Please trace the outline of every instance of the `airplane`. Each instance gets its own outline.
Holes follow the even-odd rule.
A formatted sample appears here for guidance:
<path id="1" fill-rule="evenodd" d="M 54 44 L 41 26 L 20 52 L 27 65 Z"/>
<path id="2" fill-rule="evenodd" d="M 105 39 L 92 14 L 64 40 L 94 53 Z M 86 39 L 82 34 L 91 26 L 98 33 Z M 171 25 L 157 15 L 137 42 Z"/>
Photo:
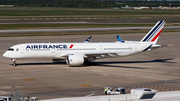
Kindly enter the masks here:
<path id="1" fill-rule="evenodd" d="M 85 40 L 84 43 L 88 43 L 92 36 L 91 36 Z"/>
<path id="2" fill-rule="evenodd" d="M 68 66 L 78 66 L 82 65 L 87 62 L 92 62 L 96 60 L 97 59 L 112 57 L 127 56 L 151 50 L 154 48 L 158 48 L 162 46 L 163 45 L 158 45 L 156 44 L 165 23 L 165 21 L 158 21 L 152 29 L 143 37 L 141 41 L 126 41 L 106 42 L 89 42 L 89 41 L 92 36 L 89 37 L 85 42 L 81 43 L 30 43 L 18 44 L 11 47 L 3 54 L 4 57 L 9 58 L 14 62 L 14 66 L 16 66 L 16 59 L 23 58 L 50 58 L 56 60 L 65 60 Z"/>
<path id="3" fill-rule="evenodd" d="M 122 42 L 123 41 L 119 35 L 116 36 L 119 42 L 120 40 Z"/>
<path id="4" fill-rule="evenodd" d="M 119 42 L 124 42 L 124 39 L 123 41 L 119 35 L 116 36 Z"/>

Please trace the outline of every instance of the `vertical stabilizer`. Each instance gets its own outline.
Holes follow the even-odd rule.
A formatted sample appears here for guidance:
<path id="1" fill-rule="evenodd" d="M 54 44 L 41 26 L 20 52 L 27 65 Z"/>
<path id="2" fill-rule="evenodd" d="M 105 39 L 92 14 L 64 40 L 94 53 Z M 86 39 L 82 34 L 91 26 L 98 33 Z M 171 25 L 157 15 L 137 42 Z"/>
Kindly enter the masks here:
<path id="1" fill-rule="evenodd" d="M 91 36 L 85 40 L 84 43 L 88 43 L 92 36 Z"/>
<path id="2" fill-rule="evenodd" d="M 165 22 L 166 21 L 158 21 L 154 27 L 148 32 L 140 42 L 153 42 L 151 43 L 156 44 L 162 30 L 164 26 Z"/>

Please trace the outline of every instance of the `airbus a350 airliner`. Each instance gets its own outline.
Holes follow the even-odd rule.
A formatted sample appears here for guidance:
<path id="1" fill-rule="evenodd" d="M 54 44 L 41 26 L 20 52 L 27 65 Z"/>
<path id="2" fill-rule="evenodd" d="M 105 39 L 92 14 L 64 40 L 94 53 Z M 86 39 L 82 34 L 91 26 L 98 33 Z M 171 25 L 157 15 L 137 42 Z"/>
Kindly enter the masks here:
<path id="1" fill-rule="evenodd" d="M 16 59 L 23 58 L 50 58 L 54 60 L 60 60 L 64 59 L 68 65 L 73 66 L 78 66 L 83 64 L 84 62 L 89 61 L 93 61 L 97 59 L 111 57 L 126 56 L 138 53 L 145 51 L 148 51 L 152 49 L 161 47 L 162 46 L 156 44 L 165 23 L 165 21 L 158 21 L 154 27 L 143 37 L 141 41 L 122 41 L 119 36 L 118 41 L 120 38 L 120 41 L 113 42 L 109 42 L 91 43 L 88 42 L 91 37 L 86 40 L 85 42 L 81 43 L 32 43 L 18 44 L 11 47 L 3 54 L 4 57 L 12 59 L 14 62 L 14 66 L 16 66 Z"/>

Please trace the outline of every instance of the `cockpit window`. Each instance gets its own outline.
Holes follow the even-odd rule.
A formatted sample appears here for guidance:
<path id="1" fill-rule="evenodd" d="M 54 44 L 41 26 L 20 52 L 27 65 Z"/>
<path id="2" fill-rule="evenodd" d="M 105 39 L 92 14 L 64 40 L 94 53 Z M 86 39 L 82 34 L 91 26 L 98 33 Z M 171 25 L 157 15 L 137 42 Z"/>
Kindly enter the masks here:
<path id="1" fill-rule="evenodd" d="M 12 48 L 8 49 L 8 51 L 15 51 L 13 50 L 15 49 Z"/>

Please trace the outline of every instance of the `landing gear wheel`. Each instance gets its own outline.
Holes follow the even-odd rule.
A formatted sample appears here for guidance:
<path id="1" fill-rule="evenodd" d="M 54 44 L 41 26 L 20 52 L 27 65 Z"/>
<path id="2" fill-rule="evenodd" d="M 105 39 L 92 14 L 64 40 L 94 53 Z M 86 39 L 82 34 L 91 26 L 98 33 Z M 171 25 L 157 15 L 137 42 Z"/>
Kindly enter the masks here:
<path id="1" fill-rule="evenodd" d="M 95 62 L 87 61 L 86 62 L 85 60 L 84 65 L 89 66 L 95 66 L 97 64 Z"/>
<path id="2" fill-rule="evenodd" d="M 13 65 L 14 67 L 18 65 L 16 64 L 15 62 Z"/>
<path id="3" fill-rule="evenodd" d="M 13 66 L 17 66 L 16 61 L 16 59 L 11 59 L 14 63 L 13 62 Z"/>

